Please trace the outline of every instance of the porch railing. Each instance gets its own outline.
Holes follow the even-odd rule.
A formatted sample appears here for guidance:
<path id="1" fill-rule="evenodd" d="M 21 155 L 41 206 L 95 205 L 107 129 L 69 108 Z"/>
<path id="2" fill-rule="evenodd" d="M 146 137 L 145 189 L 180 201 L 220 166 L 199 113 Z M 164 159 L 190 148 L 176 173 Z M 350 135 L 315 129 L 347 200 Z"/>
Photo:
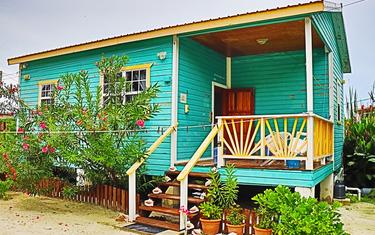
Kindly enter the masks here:
<path id="1" fill-rule="evenodd" d="M 313 161 L 319 159 L 325 159 L 325 157 L 331 156 L 333 152 L 333 126 L 332 122 L 317 115 L 316 114 L 302 114 L 274 115 L 231 116 L 227 116 L 217 117 L 219 126 L 223 126 L 218 135 L 219 142 L 218 155 L 218 166 L 224 166 L 224 159 L 247 159 L 296 160 L 305 161 L 306 169 L 313 170 Z M 314 143 L 309 146 L 309 142 Z"/>

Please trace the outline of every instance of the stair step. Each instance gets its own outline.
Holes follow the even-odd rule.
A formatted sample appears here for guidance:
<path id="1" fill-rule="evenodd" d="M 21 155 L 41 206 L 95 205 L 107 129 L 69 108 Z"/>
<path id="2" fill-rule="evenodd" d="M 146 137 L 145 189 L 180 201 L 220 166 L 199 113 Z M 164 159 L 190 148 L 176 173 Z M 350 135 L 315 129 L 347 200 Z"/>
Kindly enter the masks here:
<path id="1" fill-rule="evenodd" d="M 188 188 L 196 189 L 200 189 L 207 190 L 208 188 L 207 186 L 198 184 L 188 184 Z M 165 182 L 160 184 L 160 186 L 168 186 L 179 187 L 180 185 L 181 184 L 177 181 L 178 182 Z"/>
<path id="2" fill-rule="evenodd" d="M 159 193 L 161 194 L 154 194 L 152 193 L 147 195 L 151 198 L 164 199 L 178 200 L 178 201 L 180 200 L 180 196 L 179 195 L 167 194 Z M 189 197 L 188 198 L 188 202 L 196 204 L 200 204 L 200 203 L 204 202 L 204 200 L 199 198 Z"/>
<path id="3" fill-rule="evenodd" d="M 209 178 L 209 174 L 208 173 L 196 172 L 190 172 L 189 175 L 189 177 L 204 178 Z M 167 170 L 166 175 L 175 176 L 179 175 L 181 171 L 168 171 Z"/>
<path id="4" fill-rule="evenodd" d="M 180 231 L 180 225 L 172 222 L 159 220 L 145 217 L 137 217 L 136 220 L 137 223 L 153 226 L 161 228 L 163 228 L 175 231 Z"/>
<path id="5" fill-rule="evenodd" d="M 173 208 L 164 207 L 160 206 L 147 206 L 141 205 L 140 207 L 139 205 L 139 210 L 145 211 L 154 212 L 162 213 L 171 215 L 178 216 L 180 215 L 179 209 Z M 198 214 L 189 214 L 188 217 L 191 218 L 196 216 Z"/>

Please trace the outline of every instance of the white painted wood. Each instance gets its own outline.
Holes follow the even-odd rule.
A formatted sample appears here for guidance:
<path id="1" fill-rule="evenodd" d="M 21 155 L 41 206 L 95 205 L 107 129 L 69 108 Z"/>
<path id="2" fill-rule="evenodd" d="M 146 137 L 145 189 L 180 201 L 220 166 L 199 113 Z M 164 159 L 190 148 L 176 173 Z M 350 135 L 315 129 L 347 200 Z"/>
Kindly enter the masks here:
<path id="1" fill-rule="evenodd" d="M 260 133 L 261 137 L 260 138 L 261 144 L 261 148 L 260 153 L 261 151 L 261 156 L 265 156 L 265 148 L 266 142 L 265 137 L 266 139 L 265 132 L 265 119 L 263 118 L 261 118 L 261 129 Z"/>
<path id="2" fill-rule="evenodd" d="M 313 56 L 312 51 L 313 53 L 312 40 L 312 23 L 310 18 L 306 16 L 305 21 L 305 47 L 306 67 L 306 79 L 307 99 L 307 112 L 313 112 Z"/>
<path id="3" fill-rule="evenodd" d="M 219 141 L 218 148 L 217 166 L 219 168 L 220 168 L 224 166 L 224 157 L 223 159 L 224 151 L 224 144 L 222 140 L 223 140 L 224 128 L 221 128 L 218 133 L 218 143 Z M 222 119 L 219 119 L 218 122 L 218 126 L 222 126 Z"/>
<path id="4" fill-rule="evenodd" d="M 173 37 L 173 59 L 172 80 L 172 94 L 171 121 L 171 125 L 176 126 L 177 126 L 178 122 L 178 86 L 179 54 L 179 40 L 176 34 Z M 170 166 L 174 166 L 175 163 L 177 159 L 177 134 L 178 130 L 177 130 L 171 134 L 171 157 Z"/>
<path id="5" fill-rule="evenodd" d="M 231 76 L 232 67 L 231 63 L 232 61 L 231 57 L 226 57 L 226 84 L 228 88 L 231 88 L 231 79 L 232 81 Z"/>
<path id="6" fill-rule="evenodd" d="M 322 181 L 320 183 L 320 200 L 322 200 L 330 202 L 333 200 L 334 179 L 333 173 L 328 176 Z"/>
<path id="7" fill-rule="evenodd" d="M 217 82 L 212 82 L 211 95 L 211 113 L 212 117 L 211 124 L 214 125 L 215 121 L 214 115 L 215 116 L 214 110 L 215 106 L 215 86 L 218 87 L 225 89 L 229 88 L 227 86 Z M 211 145 L 211 156 L 213 159 L 214 155 L 214 144 L 215 139 L 214 139 Z M 202 159 L 203 161 L 203 158 Z"/>
<path id="8" fill-rule="evenodd" d="M 333 54 L 334 53 L 330 52 L 328 54 L 328 65 L 329 83 L 329 117 L 330 121 L 334 122 L 334 106 L 335 108 L 334 99 L 334 67 L 333 58 Z"/>
<path id="9" fill-rule="evenodd" d="M 223 158 L 226 159 L 236 159 L 236 160 L 240 159 L 244 160 L 249 159 L 251 160 L 252 159 L 277 160 L 295 160 L 306 161 L 307 159 L 307 157 L 299 157 L 301 156 L 295 157 L 285 157 L 267 156 L 252 155 L 246 156 L 237 156 L 227 155 L 223 155 Z"/>
<path id="10" fill-rule="evenodd" d="M 129 195 L 129 221 L 132 222 L 135 220 L 136 214 L 136 174 L 135 172 L 129 175 L 129 191 L 128 189 Z"/>
<path id="11" fill-rule="evenodd" d="M 306 198 L 311 197 L 315 197 L 315 187 L 295 187 L 295 192 L 299 192 L 301 196 Z"/>
<path id="12" fill-rule="evenodd" d="M 306 117 L 311 116 L 317 118 L 318 118 L 327 122 L 333 123 L 333 122 L 316 114 L 310 113 L 301 113 L 299 114 L 287 114 L 269 115 L 252 115 L 234 116 L 219 116 L 215 118 L 218 119 L 258 119 L 263 118 L 267 119 L 280 118 L 285 118 L 302 117 Z"/>
<path id="13" fill-rule="evenodd" d="M 180 182 L 180 208 L 184 207 L 182 208 L 188 209 L 188 176 L 187 176 L 181 181 Z M 181 211 L 180 213 L 180 230 L 181 230 L 185 229 L 186 221 L 186 215 L 185 217 Z"/>
<path id="14" fill-rule="evenodd" d="M 307 149 L 307 157 L 306 166 L 306 170 L 313 170 L 314 151 L 314 118 L 313 116 L 309 116 L 307 119 L 307 140 L 308 144 Z"/>

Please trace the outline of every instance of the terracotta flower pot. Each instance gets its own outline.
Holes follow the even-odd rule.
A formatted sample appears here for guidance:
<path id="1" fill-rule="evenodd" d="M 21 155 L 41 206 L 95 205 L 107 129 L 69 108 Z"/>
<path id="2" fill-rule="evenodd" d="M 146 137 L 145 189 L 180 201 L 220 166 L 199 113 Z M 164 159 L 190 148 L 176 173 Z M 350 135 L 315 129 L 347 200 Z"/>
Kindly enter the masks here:
<path id="1" fill-rule="evenodd" d="M 271 235 L 272 233 L 272 229 L 264 229 L 258 228 L 254 226 L 255 234 L 256 235 Z"/>
<path id="2" fill-rule="evenodd" d="M 245 224 L 239 225 L 232 225 L 227 223 L 226 225 L 227 227 L 228 233 L 232 233 L 232 232 L 237 234 L 238 235 L 243 235 L 244 228 Z"/>
<path id="3" fill-rule="evenodd" d="M 201 223 L 202 227 L 202 229 L 205 235 L 217 235 L 215 234 L 219 233 L 221 221 L 221 219 L 213 220 L 209 220 L 200 218 Z"/>

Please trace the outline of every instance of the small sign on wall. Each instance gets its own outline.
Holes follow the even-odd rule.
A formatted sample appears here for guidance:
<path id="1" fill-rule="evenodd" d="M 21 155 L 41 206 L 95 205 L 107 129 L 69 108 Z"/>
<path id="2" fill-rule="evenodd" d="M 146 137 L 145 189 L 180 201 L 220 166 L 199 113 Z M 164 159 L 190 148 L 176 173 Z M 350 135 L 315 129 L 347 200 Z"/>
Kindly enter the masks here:
<path id="1" fill-rule="evenodd" d="M 187 102 L 187 93 L 180 93 L 180 103 L 186 104 Z"/>

